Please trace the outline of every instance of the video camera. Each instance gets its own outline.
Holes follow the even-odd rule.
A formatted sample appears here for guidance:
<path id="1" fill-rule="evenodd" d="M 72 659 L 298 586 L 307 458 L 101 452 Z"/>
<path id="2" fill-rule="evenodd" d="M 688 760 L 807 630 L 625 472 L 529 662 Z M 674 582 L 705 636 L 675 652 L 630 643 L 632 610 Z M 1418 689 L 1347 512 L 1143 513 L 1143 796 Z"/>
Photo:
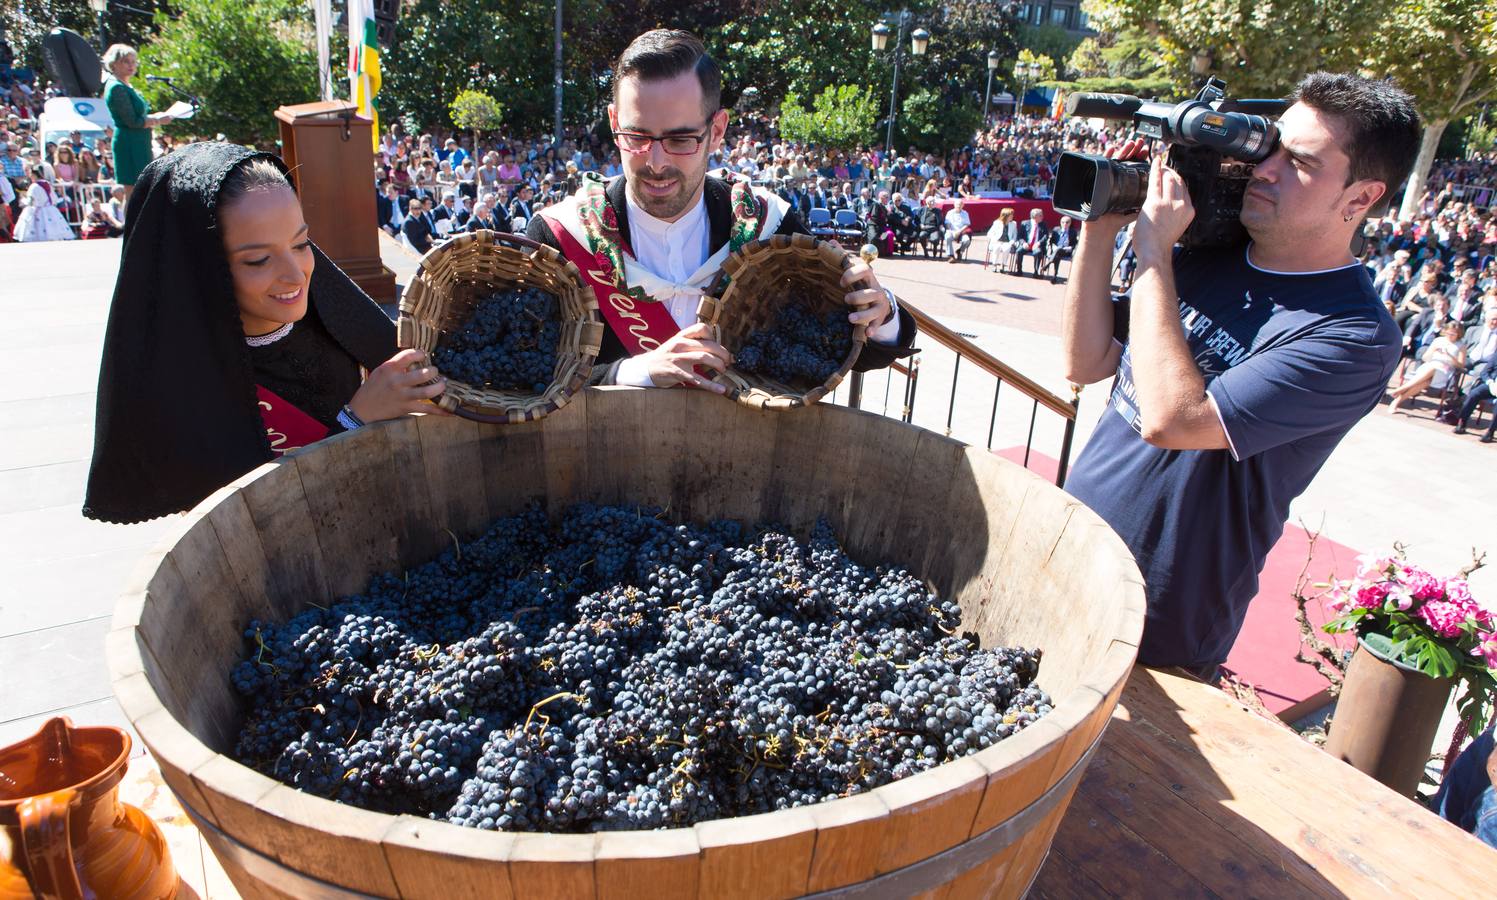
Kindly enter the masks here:
<path id="1" fill-rule="evenodd" d="M 1255 164 L 1270 156 L 1278 144 L 1278 130 L 1269 118 L 1279 116 L 1289 104 L 1282 100 L 1225 100 L 1225 83 L 1212 77 L 1193 100 L 1172 104 L 1144 101 L 1128 95 L 1077 93 L 1067 98 L 1066 114 L 1116 120 L 1133 119 L 1137 133 L 1171 145 L 1165 162 L 1183 178 L 1196 213 L 1180 242 L 1186 247 L 1223 247 L 1246 242 L 1247 234 L 1240 221 L 1243 196 Z M 1140 161 L 1119 161 L 1103 156 L 1064 152 L 1058 167 L 1052 201 L 1054 209 L 1082 221 L 1093 221 L 1108 213 L 1131 213 L 1140 209 L 1147 195 L 1149 163 Z"/>

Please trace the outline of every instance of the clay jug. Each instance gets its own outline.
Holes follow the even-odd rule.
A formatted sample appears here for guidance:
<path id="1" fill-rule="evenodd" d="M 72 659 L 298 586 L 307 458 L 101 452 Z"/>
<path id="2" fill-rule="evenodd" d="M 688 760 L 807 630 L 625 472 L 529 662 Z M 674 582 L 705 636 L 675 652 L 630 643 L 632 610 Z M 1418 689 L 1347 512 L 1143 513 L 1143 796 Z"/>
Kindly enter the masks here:
<path id="1" fill-rule="evenodd" d="M 143 812 L 118 800 L 118 787 L 126 769 L 132 739 L 118 727 L 74 727 L 67 717 L 50 719 L 34 736 L 0 750 L 0 900 L 16 898 L 143 900 L 174 897 L 179 882 L 161 831 Z"/>

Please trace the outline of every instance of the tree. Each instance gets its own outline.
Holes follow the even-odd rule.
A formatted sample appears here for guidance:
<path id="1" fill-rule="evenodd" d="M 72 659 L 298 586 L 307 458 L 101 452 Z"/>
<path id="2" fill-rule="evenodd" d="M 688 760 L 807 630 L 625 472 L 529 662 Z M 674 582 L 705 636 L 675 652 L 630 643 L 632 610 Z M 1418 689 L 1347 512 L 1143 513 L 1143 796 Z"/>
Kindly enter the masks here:
<path id="1" fill-rule="evenodd" d="M 53 28 L 66 28 L 79 33 L 92 45 L 97 43 L 97 15 L 86 0 L 0 0 L 0 31 L 11 44 L 16 56 L 16 65 L 44 71 L 40 40 Z M 138 47 L 149 39 L 156 31 L 151 13 L 164 4 L 156 0 L 134 0 L 128 5 L 142 12 L 126 9 L 112 2 L 104 14 L 106 37 L 109 43 L 123 43 Z M 106 48 L 96 47 L 101 56 Z"/>
<path id="2" fill-rule="evenodd" d="M 464 90 L 457 95 L 449 107 L 450 116 L 456 127 L 473 130 L 474 139 L 473 146 L 476 154 L 479 149 L 481 131 L 497 131 L 503 123 L 504 105 L 486 93 L 472 90 Z"/>
<path id="3" fill-rule="evenodd" d="M 317 62 L 312 25 L 304 4 L 295 0 L 237 0 L 231 4 L 212 0 L 175 0 L 172 13 L 157 13 L 158 36 L 139 49 L 142 72 L 169 75 L 203 99 L 203 106 L 193 118 L 166 126 L 169 131 L 209 136 L 220 131 L 233 141 L 266 146 L 275 141 L 278 131 L 273 112 L 278 106 L 318 100 Z M 175 98 L 165 86 L 147 81 L 138 85 L 153 109 L 165 109 Z"/>
<path id="4" fill-rule="evenodd" d="M 1355 48 L 1365 45 L 1378 33 L 1390 30 L 1395 37 L 1403 27 L 1386 15 L 1395 0 L 1254 0 L 1250 2 L 1220 3 L 1197 0 L 1089 0 L 1090 23 L 1100 31 L 1116 33 L 1137 29 L 1156 43 L 1164 72 L 1181 95 L 1191 92 L 1197 77 L 1191 67 L 1197 52 L 1209 55 L 1212 70 L 1227 80 L 1231 97 L 1284 96 L 1306 73 L 1323 68 L 1345 70 L 1355 68 Z"/>
<path id="5" fill-rule="evenodd" d="M 919 89 L 910 94 L 903 105 L 903 116 L 899 121 L 901 130 L 909 142 L 923 149 L 943 153 L 951 149 L 969 146 L 981 125 L 982 111 L 979 106 L 972 104 L 950 104 L 945 101 L 940 92 L 927 89 Z"/>
<path id="6" fill-rule="evenodd" d="M 1119 34 L 1103 33 L 1079 43 L 1065 65 L 1073 80 L 1056 85 L 1070 91 L 1122 93 L 1150 99 L 1161 99 L 1179 96 L 1176 86 L 1166 74 L 1154 40 L 1135 28 Z"/>
<path id="7" fill-rule="evenodd" d="M 1018 45 L 1023 48 L 1061 63 L 1068 60 L 1084 39 L 1057 25 L 1048 24 L 1039 26 L 1031 25 L 1021 25 L 1018 32 Z"/>
<path id="8" fill-rule="evenodd" d="M 813 143 L 827 148 L 850 149 L 869 140 L 877 114 L 878 102 L 869 88 L 852 85 L 836 85 L 826 89 L 816 96 L 812 110 L 804 109 L 797 94 L 789 94 L 782 103 L 779 123 L 781 135 L 792 140 Z"/>
<path id="9" fill-rule="evenodd" d="M 1399 217 L 1411 218 L 1419 202 L 1443 132 L 1451 122 L 1467 116 L 1497 92 L 1497 8 L 1488 0 L 1400 0 L 1393 9 L 1389 27 L 1380 29 L 1368 49 L 1365 70 L 1369 75 L 1389 77 L 1415 97 L 1424 125 L 1419 155 L 1405 190 Z"/>

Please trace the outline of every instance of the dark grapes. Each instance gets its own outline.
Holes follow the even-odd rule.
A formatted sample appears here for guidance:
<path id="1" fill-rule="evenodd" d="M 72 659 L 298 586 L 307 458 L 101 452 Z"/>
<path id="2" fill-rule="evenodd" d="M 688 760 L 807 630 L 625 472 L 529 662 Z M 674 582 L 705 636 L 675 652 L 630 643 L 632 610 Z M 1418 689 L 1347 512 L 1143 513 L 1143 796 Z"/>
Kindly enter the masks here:
<path id="1" fill-rule="evenodd" d="M 476 387 L 543 393 L 553 378 L 560 332 L 557 298 L 553 295 L 535 288 L 496 292 L 480 300 L 469 317 L 460 327 L 444 335 L 431 355 L 433 363 L 445 377 Z"/>
<path id="2" fill-rule="evenodd" d="M 847 318 L 848 309 L 830 309 L 821 313 L 813 312 L 808 302 L 793 292 L 768 328 L 751 333 L 734 354 L 734 368 L 743 372 L 763 376 L 789 386 L 813 387 L 823 383 L 838 371 L 851 349 L 853 329 Z"/>
<path id="3" fill-rule="evenodd" d="M 494 524 L 487 533 L 401 575 L 377 575 L 364 592 L 277 625 L 256 621 L 245 631 L 249 654 L 230 676 L 249 706 L 234 756 L 260 771 L 308 792 L 373 810 L 419 815 L 484 829 L 557 832 L 661 828 L 782 809 L 859 793 L 987 747 L 1047 714 L 1052 703 L 1036 685 L 1038 651 L 979 647 L 975 635 L 958 632 L 960 611 L 901 568 L 861 566 L 846 555 L 824 522 L 803 541 L 777 527 L 745 528 L 736 523 L 674 524 L 654 509 L 579 504 L 552 523 L 538 504 Z"/>

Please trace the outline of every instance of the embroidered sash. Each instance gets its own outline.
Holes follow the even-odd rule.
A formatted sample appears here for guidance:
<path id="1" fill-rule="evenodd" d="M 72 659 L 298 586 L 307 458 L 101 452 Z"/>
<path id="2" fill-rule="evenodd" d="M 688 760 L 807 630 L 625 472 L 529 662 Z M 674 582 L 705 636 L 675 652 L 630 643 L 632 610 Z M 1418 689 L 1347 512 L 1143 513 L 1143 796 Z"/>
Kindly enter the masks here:
<path id="1" fill-rule="evenodd" d="M 596 173 L 585 173 L 578 191 L 562 203 L 538 212 L 556 237 L 563 254 L 578 267 L 594 291 L 605 320 L 631 356 L 650 350 L 681 330 L 659 295 L 690 290 L 700 293 L 717 273 L 728 254 L 759 237 L 764 230 L 778 228 L 785 204 L 776 197 L 774 206 L 745 182 L 733 183 L 731 201 L 733 219 L 728 244 L 712 255 L 686 285 L 675 285 L 639 265 L 619 228 L 615 211 L 607 204 L 605 180 Z"/>
<path id="2" fill-rule="evenodd" d="M 256 385 L 258 407 L 273 452 L 279 456 L 323 439 L 328 435 L 329 429 L 305 412 L 263 386 Z"/>

